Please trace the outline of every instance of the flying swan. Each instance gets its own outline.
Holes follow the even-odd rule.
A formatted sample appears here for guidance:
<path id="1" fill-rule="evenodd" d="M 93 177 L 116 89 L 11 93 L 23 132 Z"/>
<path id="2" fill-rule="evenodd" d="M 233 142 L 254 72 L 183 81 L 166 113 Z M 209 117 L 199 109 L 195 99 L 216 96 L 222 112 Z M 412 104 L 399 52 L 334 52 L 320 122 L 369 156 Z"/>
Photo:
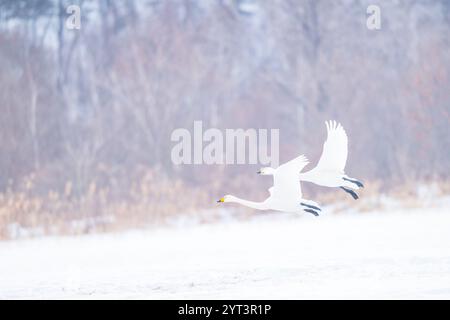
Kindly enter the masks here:
<path id="1" fill-rule="evenodd" d="M 312 214 L 318 216 L 321 210 L 319 206 L 316 202 L 310 200 L 306 200 L 302 198 L 301 186 L 298 177 L 299 172 L 308 164 L 308 161 L 304 155 L 302 155 L 282 165 L 275 169 L 269 167 L 263 168 L 258 173 L 265 175 L 273 175 L 274 183 L 273 187 L 269 188 L 270 196 L 262 202 L 255 202 L 246 200 L 230 195 L 226 195 L 216 202 L 226 202 L 237 203 L 258 210 L 273 210 L 294 213 L 300 213 L 304 211 Z"/>
<path id="2" fill-rule="evenodd" d="M 322 154 L 316 167 L 304 173 L 299 173 L 299 177 L 300 181 L 304 181 L 311 182 L 318 185 L 328 187 L 338 187 L 351 195 L 355 200 L 358 199 L 358 195 L 352 189 L 356 190 L 364 187 L 363 183 L 353 178 L 348 177 L 344 171 L 348 154 L 348 138 L 344 129 L 341 124 L 335 121 L 328 121 L 325 122 L 327 129 L 327 138 L 323 146 Z M 271 168 L 263 168 L 267 170 Z"/>
<path id="3" fill-rule="evenodd" d="M 348 154 L 348 138 L 346 133 L 341 124 L 335 121 L 325 122 L 327 129 L 327 139 L 324 144 L 322 154 L 316 167 L 309 171 L 304 173 L 300 173 L 300 180 L 314 183 L 321 186 L 332 187 L 338 187 L 351 195 L 355 200 L 358 199 L 358 195 L 352 189 L 356 190 L 364 187 L 363 183 L 354 178 L 351 178 L 346 175 L 344 171 Z"/>

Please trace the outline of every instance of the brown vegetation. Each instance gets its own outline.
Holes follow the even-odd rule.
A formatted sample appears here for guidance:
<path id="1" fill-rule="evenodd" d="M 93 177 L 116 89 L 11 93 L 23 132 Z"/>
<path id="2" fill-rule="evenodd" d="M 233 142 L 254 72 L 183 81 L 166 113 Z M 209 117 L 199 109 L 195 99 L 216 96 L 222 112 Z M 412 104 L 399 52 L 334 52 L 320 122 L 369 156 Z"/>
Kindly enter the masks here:
<path id="1" fill-rule="evenodd" d="M 175 214 L 191 212 L 195 208 L 211 208 L 211 200 L 226 193 L 242 194 L 260 200 L 271 181 L 253 175 L 254 166 L 174 166 L 170 160 L 170 133 L 179 126 L 191 129 L 194 120 L 202 120 L 205 126 L 220 128 L 280 128 L 281 163 L 303 152 L 314 164 L 320 154 L 325 132 L 324 120 L 336 119 L 344 125 L 350 138 L 347 172 L 364 181 L 380 181 L 378 191 L 384 192 L 419 181 L 447 183 L 449 179 L 450 121 L 450 27 L 450 7 L 448 1 L 382 1 L 382 30 L 372 32 L 365 27 L 365 11 L 370 1 L 197 1 L 81 1 L 82 25 L 81 30 L 67 30 L 65 26 L 67 0 L 27 1 L 0 0 L 0 236 L 7 236 L 11 226 L 40 229 L 42 233 L 70 231 L 76 233 L 150 224 Z M 305 185 L 305 193 L 327 200 L 330 192 L 320 195 L 314 187 Z"/>

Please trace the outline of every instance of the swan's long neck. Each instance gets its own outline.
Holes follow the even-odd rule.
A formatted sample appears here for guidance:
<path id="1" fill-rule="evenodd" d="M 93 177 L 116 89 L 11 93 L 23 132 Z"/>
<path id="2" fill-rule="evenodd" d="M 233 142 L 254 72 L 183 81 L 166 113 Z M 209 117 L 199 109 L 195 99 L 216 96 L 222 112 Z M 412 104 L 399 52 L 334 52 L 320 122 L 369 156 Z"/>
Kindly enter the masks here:
<path id="1" fill-rule="evenodd" d="M 250 201 L 238 198 L 239 197 L 232 197 L 234 198 L 229 201 L 232 202 L 237 203 L 254 209 L 261 210 L 267 210 L 268 208 L 265 202 L 258 202 Z"/>

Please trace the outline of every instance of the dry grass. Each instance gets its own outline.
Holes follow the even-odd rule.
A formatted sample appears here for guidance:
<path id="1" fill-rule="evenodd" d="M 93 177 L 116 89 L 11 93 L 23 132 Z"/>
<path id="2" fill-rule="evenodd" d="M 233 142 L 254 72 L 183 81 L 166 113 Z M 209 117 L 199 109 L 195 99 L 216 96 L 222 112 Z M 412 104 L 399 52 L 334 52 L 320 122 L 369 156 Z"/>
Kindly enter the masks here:
<path id="1" fill-rule="evenodd" d="M 421 182 L 415 181 L 407 182 L 399 184 L 395 187 L 389 188 L 385 188 L 382 181 L 365 181 L 365 188 L 357 191 L 360 197 L 359 201 L 354 201 L 347 193 L 332 189 L 322 193 L 318 193 L 313 199 L 322 204 L 335 204 L 334 210 L 336 213 L 345 212 L 350 208 L 362 213 L 385 209 L 388 207 L 392 208 L 393 206 L 406 209 L 411 208 L 418 208 L 430 205 L 430 200 L 437 199 L 450 195 L 450 181 L 446 180 L 435 180 L 433 181 L 425 181 Z"/>
<path id="2" fill-rule="evenodd" d="M 94 183 L 90 184 L 83 196 L 75 195 L 73 191 L 73 183 L 69 181 L 60 192 L 54 191 L 38 195 L 34 175 L 29 176 L 24 182 L 20 191 L 14 191 L 10 188 L 5 192 L 0 194 L 0 239 L 7 239 L 32 236 L 65 234 L 69 235 L 122 230 L 130 228 L 139 228 L 166 223 L 176 216 L 195 214 L 199 222 L 211 222 L 218 218 L 211 210 L 215 208 L 214 197 L 222 196 L 221 191 L 226 190 L 238 194 L 242 194 L 251 199 L 262 199 L 268 194 L 262 186 L 254 187 L 254 180 L 244 176 L 238 179 L 230 179 L 226 186 L 214 179 L 211 186 L 202 189 L 187 185 L 180 180 L 174 180 L 159 174 L 155 171 L 146 169 L 128 190 L 119 196 L 109 188 L 102 188 Z M 441 197 L 450 194 L 450 181 L 443 180 L 420 184 L 416 182 L 402 185 L 385 192 L 380 181 L 366 182 L 366 187 L 358 192 L 361 200 L 355 201 L 345 193 L 338 190 L 321 188 L 319 192 L 305 191 L 305 195 L 323 205 L 334 205 L 334 213 L 344 212 L 350 209 L 365 212 L 382 209 L 394 201 L 396 206 L 406 208 L 421 207 L 428 196 Z M 254 211 L 239 207 L 233 207 L 240 217 L 247 218 L 253 215 Z"/>
<path id="3" fill-rule="evenodd" d="M 153 224 L 163 223 L 177 214 L 188 214 L 201 207 L 207 198 L 206 193 L 192 187 L 185 185 L 182 181 L 169 179 L 158 175 L 149 169 L 142 176 L 126 193 L 121 195 L 120 199 L 108 188 L 101 188 L 92 182 L 83 196 L 74 196 L 72 182 L 66 182 L 63 192 L 51 191 L 44 195 L 37 195 L 32 175 L 27 178 L 22 191 L 13 191 L 9 189 L 4 193 L 0 194 L 0 238 L 5 239 L 18 237 L 54 234 L 79 234 L 149 226 Z"/>

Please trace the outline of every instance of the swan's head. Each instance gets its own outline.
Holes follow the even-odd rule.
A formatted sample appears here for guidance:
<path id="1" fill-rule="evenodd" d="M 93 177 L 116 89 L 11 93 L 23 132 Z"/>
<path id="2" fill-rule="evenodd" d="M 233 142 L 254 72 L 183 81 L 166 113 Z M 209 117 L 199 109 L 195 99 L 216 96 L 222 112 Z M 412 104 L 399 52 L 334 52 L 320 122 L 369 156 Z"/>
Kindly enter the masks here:
<path id="1" fill-rule="evenodd" d="M 234 198 L 234 197 L 230 195 L 226 195 L 224 196 L 218 200 L 217 201 L 218 203 L 227 202 L 231 202 Z"/>
<path id="2" fill-rule="evenodd" d="M 257 173 L 261 175 L 273 175 L 275 170 L 276 169 L 274 169 L 270 167 L 262 167 Z"/>

